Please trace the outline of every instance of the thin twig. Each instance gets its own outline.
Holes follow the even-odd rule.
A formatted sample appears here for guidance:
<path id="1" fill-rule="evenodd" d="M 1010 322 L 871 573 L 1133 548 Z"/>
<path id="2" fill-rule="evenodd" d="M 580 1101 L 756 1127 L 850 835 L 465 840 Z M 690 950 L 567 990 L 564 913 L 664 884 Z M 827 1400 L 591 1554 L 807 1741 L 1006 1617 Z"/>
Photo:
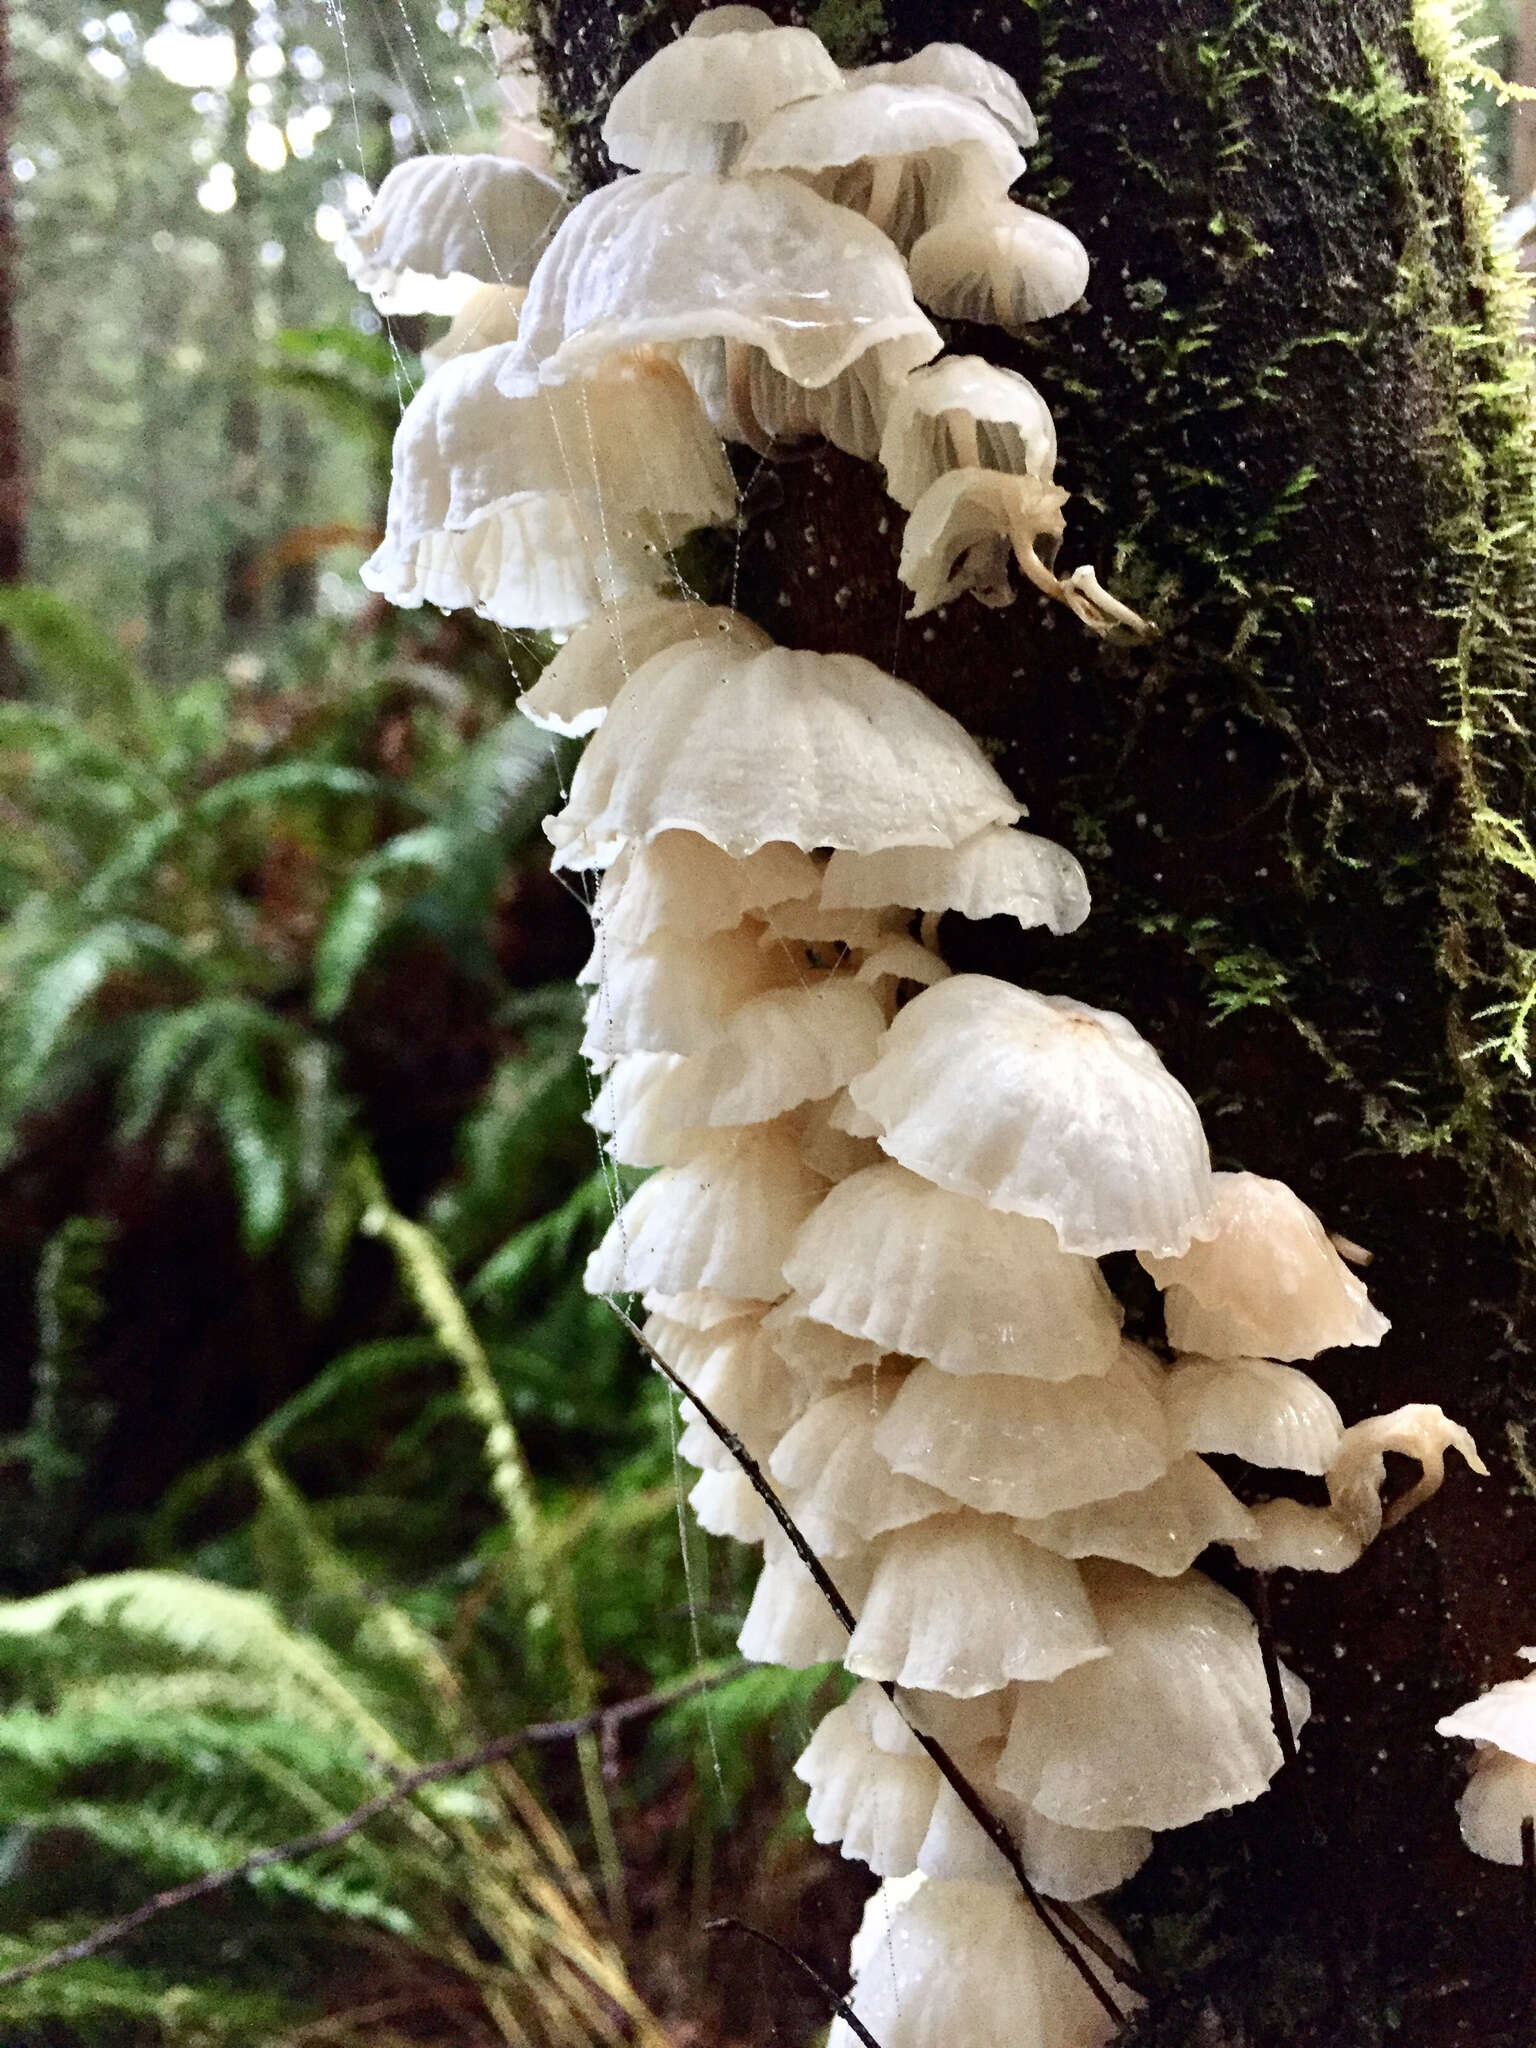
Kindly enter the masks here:
<path id="1" fill-rule="evenodd" d="M 727 1930 L 747 1935 L 787 1959 L 815 1986 L 830 2008 L 851 2029 L 866 2048 L 882 2048 L 880 2044 L 848 2003 L 802 1954 L 770 1933 L 730 1916 L 722 1916 L 703 1923 L 706 1931 Z"/>
<path id="2" fill-rule="evenodd" d="M 1119 2024 L 1126 2018 L 1089 1967 L 1075 1942 L 1095 1956 L 1118 1982 L 1138 1995 L 1146 1995 L 1148 1981 L 1133 1969 L 1068 1905 L 1043 1899 L 1029 1877 L 1018 1848 L 1004 1823 L 996 1817 L 945 1748 L 908 1717 L 894 1681 L 878 1682 L 957 1797 L 1005 1859 L 1032 1910 L 1105 2011 Z M 738 1437 L 710 1409 L 650 1343 L 633 1320 L 614 1299 L 605 1296 L 609 1307 L 666 1379 L 688 1399 L 700 1418 L 731 1454 L 849 1635 L 856 1627 L 855 1616 L 826 1569 L 793 1520 L 758 1463 Z"/>
<path id="3" fill-rule="evenodd" d="M 385 1813 L 429 1785 L 455 1780 L 513 1756 L 524 1748 L 571 1742 L 595 1732 L 602 1734 L 718 1686 L 737 1675 L 740 1665 L 701 1676 L 677 1687 L 627 1700 L 571 1719 L 536 1723 L 490 1741 L 476 1750 L 442 1759 L 393 1776 L 390 1786 L 326 1828 L 254 1852 L 239 1863 L 213 1871 L 156 1894 L 122 1916 L 97 1926 L 92 1932 L 41 1957 L 0 1971 L 1 1989 L 96 1955 L 166 1912 L 220 1892 L 272 1866 L 297 1862 L 344 1842 Z"/>

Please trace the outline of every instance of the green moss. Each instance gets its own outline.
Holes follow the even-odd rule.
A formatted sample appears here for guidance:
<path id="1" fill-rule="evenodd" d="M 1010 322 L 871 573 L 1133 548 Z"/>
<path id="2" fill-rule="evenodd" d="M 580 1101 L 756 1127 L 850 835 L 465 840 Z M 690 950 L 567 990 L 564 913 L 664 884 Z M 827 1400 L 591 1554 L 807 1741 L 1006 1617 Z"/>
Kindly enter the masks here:
<path id="1" fill-rule="evenodd" d="M 820 0 L 809 18 L 808 25 L 824 44 L 835 61 L 841 65 L 852 65 L 868 60 L 887 27 L 883 0 Z"/>

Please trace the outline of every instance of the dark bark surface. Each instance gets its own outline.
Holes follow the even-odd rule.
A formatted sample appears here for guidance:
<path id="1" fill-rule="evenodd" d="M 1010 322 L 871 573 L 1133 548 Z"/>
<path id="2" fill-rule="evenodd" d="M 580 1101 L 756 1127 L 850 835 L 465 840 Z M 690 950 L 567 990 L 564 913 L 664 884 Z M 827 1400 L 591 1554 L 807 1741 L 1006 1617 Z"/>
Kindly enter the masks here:
<path id="1" fill-rule="evenodd" d="M 1434 27 L 1394 0 L 1271 0 L 1244 7 L 1199 0 L 892 1 L 855 55 L 896 54 L 934 37 L 963 41 L 1016 72 L 1042 112 L 1042 143 L 1020 196 L 1069 222 L 1095 261 L 1088 302 L 1028 343 L 957 328 L 950 344 L 1026 370 L 1056 410 L 1069 505 L 1066 563 L 1083 560 L 1162 628 L 1149 647 L 1108 649 L 1030 595 L 1000 613 L 965 603 L 910 625 L 894 572 L 899 523 L 874 470 L 830 453 L 753 469 L 739 563 L 739 603 L 785 642 L 864 653 L 920 685 L 987 742 L 1040 829 L 1070 843 L 1088 866 L 1096 912 L 1072 939 L 1041 941 L 985 926 L 945 932 L 950 960 L 1126 1012 L 1201 1101 L 1217 1163 L 1284 1177 L 1338 1230 L 1372 1248 L 1371 1292 L 1395 1326 L 1379 1352 L 1329 1355 L 1316 1369 L 1351 1419 L 1410 1400 L 1435 1400 L 1473 1427 L 1494 1476 L 1453 1475 L 1441 1497 L 1341 1579 L 1278 1577 L 1271 1591 L 1281 1649 L 1314 1689 L 1302 1774 L 1247 1811 L 1164 1840 L 1120 1913 L 1165 1984 L 1135 2038 L 1297 2048 L 1530 2042 L 1533 1931 L 1518 1920 L 1519 1875 L 1472 1859 L 1455 1832 L 1465 1758 L 1432 1731 L 1438 1715 L 1517 1666 L 1514 1650 L 1536 1634 L 1536 1508 L 1523 1446 L 1536 1406 L 1529 1345 L 1530 1095 L 1516 1065 L 1479 1044 L 1506 1031 L 1536 937 L 1518 827 L 1531 819 L 1532 457 L 1523 383 Z M 546 0 L 534 33 L 580 175 L 606 177 L 596 130 L 611 89 L 698 8 Z"/>

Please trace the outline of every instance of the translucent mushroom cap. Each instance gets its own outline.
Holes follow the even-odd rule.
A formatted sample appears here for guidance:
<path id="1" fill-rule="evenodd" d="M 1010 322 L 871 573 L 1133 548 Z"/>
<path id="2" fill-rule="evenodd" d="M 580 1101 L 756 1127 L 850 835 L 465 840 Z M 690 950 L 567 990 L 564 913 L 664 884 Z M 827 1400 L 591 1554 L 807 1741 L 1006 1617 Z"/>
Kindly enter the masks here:
<path id="1" fill-rule="evenodd" d="M 1108 1371 L 1119 1354 L 1120 1315 L 1095 1262 L 1063 1253 L 1050 1227 L 1038 1220 L 1002 1213 L 940 1188 L 888 1160 L 855 1174 L 832 1190 L 805 1225 L 784 1265 L 804 1315 L 891 1352 L 930 1359 L 944 1370 L 959 1373 L 1019 1373 L 1052 1381 Z"/>
<path id="2" fill-rule="evenodd" d="M 677 350 L 721 340 L 762 353 L 787 379 L 810 388 L 830 384 L 868 351 L 884 345 L 891 368 L 909 369 L 939 353 L 942 339 L 918 308 L 900 255 L 880 231 L 789 177 L 725 178 L 644 173 L 620 179 L 585 198 L 560 227 L 531 283 L 520 326 L 528 357 L 506 376 L 513 392 L 586 374 L 608 354 L 646 344 Z"/>
<path id="3" fill-rule="evenodd" d="M 1055 424 L 1043 397 L 1025 377 L 969 355 L 947 356 L 910 373 L 891 395 L 879 455 L 891 497 L 909 511 L 937 478 L 955 468 L 976 467 L 1051 481 L 1057 452 Z"/>
<path id="4" fill-rule="evenodd" d="M 1039 139 L 1035 119 L 1023 93 L 1008 72 L 961 44 L 935 41 L 904 59 L 855 67 L 847 73 L 850 85 L 871 84 L 937 87 L 967 97 L 990 113 L 1021 148 L 1030 148 Z"/>
<path id="5" fill-rule="evenodd" d="M 1470 1851 L 1488 1860 L 1517 1867 L 1524 1863 L 1522 1828 L 1526 1819 L 1536 1817 L 1536 1764 L 1511 1755 L 1490 1751 L 1477 1761 L 1458 1806 L 1462 1838 Z"/>
<path id="6" fill-rule="evenodd" d="M 956 975 L 917 996 L 895 1019 L 877 1065 L 848 1085 L 851 1102 L 874 1122 L 886 1153 L 933 1183 L 1001 1210 L 1049 1221 L 1066 1251 L 1095 1256 L 1121 1249 L 1181 1252 L 1206 1224 L 1212 1179 L 1204 1134 L 1193 1101 L 1127 1019 L 1060 997 L 1045 997 L 984 976 Z"/>
<path id="7" fill-rule="evenodd" d="M 747 134 L 789 101 L 843 91 L 844 77 L 812 31 L 757 23 L 735 25 L 726 20 L 701 30 L 696 23 L 686 36 L 663 47 L 626 81 L 614 98 L 603 128 L 603 140 L 614 162 L 642 171 L 709 173 L 729 170 Z"/>
<path id="8" fill-rule="evenodd" d="M 736 491 L 722 449 L 676 367 L 656 357 L 616 357 L 580 386 L 512 401 L 499 392 L 497 377 L 518 346 L 513 342 L 455 357 L 429 376 L 407 408 L 395 437 L 386 538 L 361 573 L 365 583 L 399 605 L 468 606 L 508 626 L 563 628 L 631 590 L 656 584 L 667 575 L 665 551 L 692 528 L 731 517 Z"/>
<path id="9" fill-rule="evenodd" d="M 1378 1344 L 1390 1325 L 1370 1304 L 1365 1287 L 1344 1263 L 1316 1216 L 1285 1183 L 1244 1172 L 1213 1175 L 1213 1230 L 1176 1260 L 1143 1255 L 1142 1263 L 1165 1291 L 1169 1342 L 1176 1348 L 1219 1358 L 1253 1356 L 1284 1360 L 1307 1359 L 1336 1346 Z"/>
<path id="10" fill-rule="evenodd" d="M 777 906 L 814 899 L 820 884 L 820 871 L 807 853 L 785 843 L 772 842 L 737 860 L 693 832 L 669 832 L 627 849 L 602 880 L 594 912 L 610 935 L 626 944 L 645 943 L 665 930 L 686 938 L 701 938 L 732 928 L 750 914 L 759 915 Z"/>
<path id="11" fill-rule="evenodd" d="M 525 291 L 522 287 L 480 284 L 474 286 L 454 315 L 448 329 L 438 341 L 422 350 L 422 364 L 429 372 L 455 357 L 515 340 Z"/>
<path id="12" fill-rule="evenodd" d="M 567 205 L 558 184 L 529 166 L 495 155 L 420 155 L 395 166 L 384 179 L 363 221 L 341 248 L 349 275 L 385 314 L 456 314 L 477 285 L 526 286 Z"/>
<path id="13" fill-rule="evenodd" d="M 1090 264 L 1086 250 L 1070 229 L 1038 212 L 1001 198 L 959 207 L 931 226 L 910 249 L 909 268 L 914 292 L 921 303 L 943 318 L 997 326 L 1019 334 L 1038 322 L 1059 316 L 1080 300 L 1089 282 Z"/>
<path id="14" fill-rule="evenodd" d="M 1210 1359 L 1186 1356 L 1176 1361 L 1164 1382 L 1163 1401 L 1177 1442 L 1192 1452 L 1233 1455 L 1261 1468 L 1288 1469 L 1321 1477 L 1337 1457 L 1345 1434 L 1341 1415 L 1328 1393 L 1295 1367 L 1257 1358 Z"/>
<path id="15" fill-rule="evenodd" d="M 890 1884 L 872 1902 L 854 1950 L 855 1979 L 850 2007 L 881 2048 L 1080 2048 L 1105 2048 L 1119 2030 L 1016 1886 L 934 1878 L 910 1890 Z M 828 2035 L 828 2048 L 856 2048 L 858 2037 L 840 2017 Z M 1124 1947 L 1102 1918 L 1089 1914 L 1095 1932 L 1122 1955 Z"/>
<path id="16" fill-rule="evenodd" d="M 614 697 L 633 673 L 656 654 L 672 646 L 694 642 L 759 650 L 771 644 L 769 636 L 738 612 L 722 607 L 709 607 L 690 600 L 663 598 L 645 592 L 607 607 L 576 630 L 517 705 L 539 727 L 572 737 L 584 736 L 598 727 Z"/>
<path id="17" fill-rule="evenodd" d="M 1482 1743 L 1530 1764 L 1536 1764 L 1536 1671 L 1495 1685 L 1482 1695 L 1436 1722 L 1437 1733 Z M 1536 1661 L 1536 1651 L 1523 1648 L 1518 1654 L 1529 1661 Z"/>
<path id="18" fill-rule="evenodd" d="M 821 900 L 827 909 L 872 908 L 890 904 L 927 913 L 955 911 L 972 920 L 1006 914 L 1026 928 L 1042 925 L 1061 935 L 1081 926 L 1090 908 L 1086 879 L 1076 858 L 1052 841 L 1004 827 L 992 827 L 952 848 L 897 847 L 871 855 L 834 852 L 823 882 Z"/>
<path id="19" fill-rule="evenodd" d="M 771 842 L 872 851 L 898 844 L 954 846 L 991 823 L 1014 823 L 1021 811 L 965 729 L 917 691 L 860 658 L 776 648 L 740 659 L 720 650 L 674 649 L 646 664 L 621 691 L 579 765 L 564 812 L 546 826 L 562 866 L 604 865 L 620 847 L 675 830 L 693 831 L 738 859 Z"/>
<path id="20" fill-rule="evenodd" d="M 952 208 L 966 208 L 977 199 L 999 199 L 1024 172 L 1024 160 L 1006 127 L 970 97 L 937 87 L 909 84 L 863 83 L 838 95 L 784 105 L 757 128 L 736 163 L 740 174 L 792 172 L 811 181 L 823 196 L 864 216 L 904 251 Z"/>
<path id="21" fill-rule="evenodd" d="M 900 580 L 915 594 L 910 616 L 918 618 L 968 593 L 989 608 L 1003 608 L 1015 600 L 1009 569 L 1015 560 L 1048 594 L 1057 595 L 1056 578 L 1040 563 L 1040 542 L 1047 562 L 1064 534 L 1063 510 L 1068 495 L 1061 487 L 1037 478 L 966 465 L 940 474 L 915 503 L 905 529 L 898 571 Z"/>

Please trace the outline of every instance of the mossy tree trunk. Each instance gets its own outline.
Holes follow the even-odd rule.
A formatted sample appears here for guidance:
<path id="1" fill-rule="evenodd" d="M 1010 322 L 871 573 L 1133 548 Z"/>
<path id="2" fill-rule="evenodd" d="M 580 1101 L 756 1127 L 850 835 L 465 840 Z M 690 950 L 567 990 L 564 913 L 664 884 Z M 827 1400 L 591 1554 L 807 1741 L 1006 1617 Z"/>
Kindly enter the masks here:
<path id="1" fill-rule="evenodd" d="M 1329 1356 L 1318 1369 L 1349 1417 L 1428 1398 L 1472 1425 L 1494 1474 L 1483 1482 L 1457 1470 L 1440 1498 L 1342 1579 L 1278 1577 L 1271 1590 L 1279 1646 L 1314 1689 L 1303 1773 L 1252 1809 L 1164 1840 L 1122 1915 L 1165 1982 L 1136 2039 L 1307 2048 L 1377 2042 L 1527 2044 L 1535 1930 L 1519 1920 L 1519 1875 L 1471 1859 L 1455 1832 L 1463 1759 L 1432 1731 L 1437 1715 L 1517 1666 L 1515 1648 L 1536 1636 L 1536 1487 L 1524 1445 L 1536 1408 L 1531 1342 L 1532 1094 L 1519 1065 L 1523 1000 L 1536 970 L 1529 663 L 1536 648 L 1536 492 L 1524 364 L 1461 137 L 1455 37 L 1446 14 L 1400 0 L 889 0 L 832 0 L 809 18 L 852 59 L 960 39 L 1016 72 L 1043 118 L 1025 196 L 1073 226 L 1095 262 L 1088 303 L 1021 346 L 990 330 L 955 330 L 951 343 L 1026 370 L 1056 409 L 1071 504 L 1065 563 L 1093 559 L 1105 581 L 1162 627 L 1150 646 L 1110 649 L 1028 594 L 998 614 L 968 602 L 910 626 L 894 573 L 897 526 L 874 471 L 832 454 L 755 470 L 741 542 L 738 601 L 784 641 L 869 655 L 921 685 L 988 743 L 1038 829 L 1064 838 L 1088 865 L 1096 913 L 1073 939 L 1041 941 L 985 926 L 945 933 L 951 960 L 1124 1009 L 1200 1099 L 1217 1161 L 1284 1177 L 1337 1229 L 1375 1252 L 1370 1286 L 1395 1326 L 1380 1352 Z M 697 10 L 693 0 L 547 0 L 530 11 L 541 63 L 580 175 L 607 177 L 596 130 L 612 87 Z"/>

